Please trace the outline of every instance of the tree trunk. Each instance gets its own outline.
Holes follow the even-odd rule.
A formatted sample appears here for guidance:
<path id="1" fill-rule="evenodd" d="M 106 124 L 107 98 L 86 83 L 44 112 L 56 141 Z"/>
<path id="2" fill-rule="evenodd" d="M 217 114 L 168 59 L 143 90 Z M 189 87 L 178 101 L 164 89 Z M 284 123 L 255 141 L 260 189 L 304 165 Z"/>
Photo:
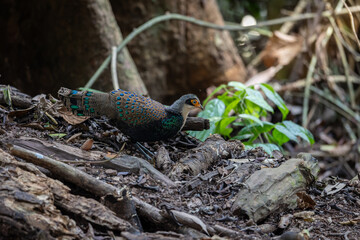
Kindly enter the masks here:
<path id="1" fill-rule="evenodd" d="M 89 79 L 107 56 L 111 53 L 111 47 L 119 44 L 122 40 L 121 32 L 116 22 L 108 0 L 58 1 L 22 1 L 0 0 L 0 31 L 4 37 L 0 38 L 0 51 L 3 56 L 0 60 L 1 80 L 11 84 L 31 94 L 50 91 L 54 93 L 62 86 L 73 88 L 84 86 Z M 117 67 L 121 89 L 122 88 L 143 94 L 147 91 L 127 50 L 119 55 Z M 112 90 L 110 75 L 110 69 L 107 69 L 93 87 L 102 90 Z"/>
<path id="2" fill-rule="evenodd" d="M 233 41 L 227 31 L 219 31 L 201 27 L 181 21 L 171 21 L 165 23 L 161 23 L 142 33 L 128 45 L 130 51 L 142 77 L 148 87 L 151 96 L 155 99 L 172 101 L 181 94 L 192 92 L 204 97 L 206 93 L 202 90 L 212 85 L 216 85 L 230 81 L 244 81 L 246 73 Z M 128 2 L 111 0 L 112 5 L 116 19 L 124 34 L 128 34 L 134 29 L 153 17 L 169 12 L 181 14 L 222 25 L 223 20 L 215 0 L 201 1 L 202 0 L 190 1 L 183 0 L 177 1 L 168 1 L 164 0 L 154 1 L 141 0 Z"/>

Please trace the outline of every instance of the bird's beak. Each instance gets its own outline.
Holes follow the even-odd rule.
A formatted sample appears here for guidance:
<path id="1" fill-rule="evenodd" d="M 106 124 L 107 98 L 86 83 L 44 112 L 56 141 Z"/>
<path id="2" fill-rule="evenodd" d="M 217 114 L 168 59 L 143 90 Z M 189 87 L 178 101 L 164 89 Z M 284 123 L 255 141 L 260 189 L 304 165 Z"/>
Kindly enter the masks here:
<path id="1" fill-rule="evenodd" d="M 201 110 L 205 110 L 204 109 L 200 102 L 197 102 L 194 106 L 201 109 Z"/>

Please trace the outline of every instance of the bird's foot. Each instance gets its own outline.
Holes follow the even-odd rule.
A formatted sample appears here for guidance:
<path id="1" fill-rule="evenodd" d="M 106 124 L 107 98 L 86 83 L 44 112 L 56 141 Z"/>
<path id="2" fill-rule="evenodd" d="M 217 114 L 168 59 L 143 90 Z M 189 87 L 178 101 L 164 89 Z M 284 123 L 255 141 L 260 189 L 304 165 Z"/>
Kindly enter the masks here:
<path id="1" fill-rule="evenodd" d="M 145 157 L 149 162 L 151 162 L 153 158 L 156 155 L 144 146 L 138 142 L 137 143 L 136 141 L 135 146 Z"/>

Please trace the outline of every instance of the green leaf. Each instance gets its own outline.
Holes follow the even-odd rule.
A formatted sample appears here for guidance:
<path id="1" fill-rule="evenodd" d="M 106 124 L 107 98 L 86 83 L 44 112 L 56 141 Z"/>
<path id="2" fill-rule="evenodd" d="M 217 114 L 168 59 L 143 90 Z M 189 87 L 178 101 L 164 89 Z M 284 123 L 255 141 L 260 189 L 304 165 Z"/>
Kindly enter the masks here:
<path id="1" fill-rule="evenodd" d="M 79 88 L 78 89 L 78 90 L 85 91 L 90 91 L 96 93 L 107 93 L 99 90 L 98 90 L 90 88 L 85 88 L 81 87 Z"/>
<path id="2" fill-rule="evenodd" d="M 12 104 L 11 93 L 11 89 L 9 85 L 3 89 L 3 94 L 5 103 L 12 109 Z"/>
<path id="3" fill-rule="evenodd" d="M 238 104 L 238 103 L 242 100 L 238 98 L 236 99 L 229 104 L 227 106 L 224 112 L 223 116 L 226 117 L 227 117 L 231 110 L 234 110 Z"/>
<path id="4" fill-rule="evenodd" d="M 284 120 L 288 114 L 289 113 L 289 109 L 287 107 L 285 103 L 281 97 L 270 85 L 266 84 L 261 84 L 260 86 L 263 91 L 269 100 L 271 100 L 278 108 L 281 111 L 282 115 L 282 120 Z"/>
<path id="5" fill-rule="evenodd" d="M 228 83 L 228 86 L 231 87 L 235 88 L 237 90 L 243 90 L 247 88 L 245 85 L 239 82 L 233 81 L 232 81 Z"/>
<path id="6" fill-rule="evenodd" d="M 261 125 L 257 123 L 250 124 L 246 126 L 240 130 L 239 134 L 242 134 L 250 132 L 254 133 L 259 134 L 271 131 L 274 127 L 274 124 L 266 121 L 262 121 L 262 125 Z"/>
<path id="7" fill-rule="evenodd" d="M 266 117 L 266 110 L 265 110 L 256 104 L 246 99 L 245 100 L 245 104 L 246 108 L 245 108 L 243 113 L 249 114 L 254 116 L 258 118 L 265 115 Z"/>
<path id="8" fill-rule="evenodd" d="M 314 138 L 310 131 L 309 131 L 301 126 L 291 121 L 283 121 L 284 126 L 292 132 L 294 133 L 294 135 L 298 136 L 304 140 L 310 143 L 310 144 L 314 144 Z"/>
<path id="9" fill-rule="evenodd" d="M 228 117 L 224 118 L 219 122 L 218 126 L 219 130 L 219 133 L 224 136 L 230 137 L 230 135 L 233 130 L 233 128 L 228 127 L 231 123 L 237 119 L 238 118 L 234 116 L 232 117 Z"/>
<path id="10" fill-rule="evenodd" d="M 245 150 L 249 150 L 253 148 L 259 147 L 263 148 L 265 152 L 269 154 L 271 156 L 272 156 L 272 152 L 275 150 L 281 151 L 281 149 L 277 145 L 269 143 L 254 143 L 256 144 L 245 145 Z"/>
<path id="11" fill-rule="evenodd" d="M 254 103 L 264 109 L 268 111 L 273 113 L 274 111 L 272 107 L 267 103 L 260 92 L 252 89 L 250 88 L 246 88 L 246 90 L 247 96 L 244 98 Z"/>
<path id="12" fill-rule="evenodd" d="M 272 132 L 272 134 L 273 138 L 272 138 L 274 142 L 275 143 L 281 146 L 283 144 L 289 141 L 290 139 L 284 134 L 276 129 L 275 128 Z"/>
<path id="13" fill-rule="evenodd" d="M 227 106 L 233 102 L 233 101 L 238 100 L 238 97 L 231 95 L 230 95 L 226 92 L 220 96 L 217 97 L 217 99 L 221 100 L 225 105 L 226 106 Z"/>
<path id="14" fill-rule="evenodd" d="M 246 119 L 251 120 L 260 125 L 261 126 L 263 126 L 263 122 L 258 118 L 252 115 L 248 114 L 240 114 L 237 116 L 243 119 Z"/>
<path id="15" fill-rule="evenodd" d="M 275 123 L 275 128 L 273 131 L 273 136 L 278 143 L 280 145 L 281 145 L 290 140 L 297 142 L 298 142 L 296 135 L 290 130 L 281 123 L 277 123 L 276 125 Z"/>
<path id="16" fill-rule="evenodd" d="M 68 134 L 62 133 L 57 133 L 53 134 L 49 134 L 50 137 L 55 138 L 61 138 L 67 135 Z"/>
<path id="17" fill-rule="evenodd" d="M 255 123 L 247 125 L 238 132 L 238 134 L 234 137 L 232 138 L 241 140 L 244 139 L 249 139 L 248 142 L 252 143 L 252 142 L 256 140 L 260 134 L 269 132 L 270 131 L 274 128 L 274 124 L 270 123 L 271 122 L 262 121 L 262 125 Z M 248 136 L 251 135 L 251 139 L 250 140 Z"/>
<path id="18" fill-rule="evenodd" d="M 197 117 L 201 117 L 209 119 L 210 123 L 210 127 L 208 130 L 200 131 L 188 131 L 189 134 L 194 137 L 202 141 L 204 141 L 210 134 L 214 134 L 216 129 L 216 125 L 215 124 L 222 119 L 221 117 L 223 114 L 225 110 L 225 105 L 221 100 L 217 99 L 211 99 L 205 107 L 204 111 L 200 112 Z"/>
<path id="19" fill-rule="evenodd" d="M 278 123 L 276 124 L 275 125 L 275 129 L 286 135 L 289 139 L 294 141 L 298 142 L 296 135 L 292 132 L 293 131 L 285 127 L 283 123 Z"/>
<path id="20" fill-rule="evenodd" d="M 208 118 L 217 117 L 221 117 L 223 114 L 225 110 L 225 105 L 221 100 L 217 99 L 211 99 L 207 105 L 206 105 L 204 110 L 198 114 L 199 117 Z"/>

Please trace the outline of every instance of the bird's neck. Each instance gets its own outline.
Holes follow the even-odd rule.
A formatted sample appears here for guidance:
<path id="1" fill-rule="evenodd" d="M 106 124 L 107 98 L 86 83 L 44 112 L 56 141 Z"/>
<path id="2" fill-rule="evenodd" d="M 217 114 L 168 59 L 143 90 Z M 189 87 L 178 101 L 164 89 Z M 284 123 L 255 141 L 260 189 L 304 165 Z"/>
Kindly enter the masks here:
<path id="1" fill-rule="evenodd" d="M 191 106 L 185 105 L 186 104 L 179 102 L 181 101 L 175 101 L 169 108 L 168 106 L 168 111 L 174 114 L 174 113 L 182 116 L 183 118 L 182 126 L 181 126 L 180 130 L 182 129 L 185 124 L 186 120 L 191 109 L 192 109 Z"/>
<path id="2" fill-rule="evenodd" d="M 174 112 L 179 113 L 181 114 L 184 120 L 185 121 L 191 109 L 191 107 L 185 104 L 179 100 L 177 100 L 169 107 L 170 111 Z"/>

